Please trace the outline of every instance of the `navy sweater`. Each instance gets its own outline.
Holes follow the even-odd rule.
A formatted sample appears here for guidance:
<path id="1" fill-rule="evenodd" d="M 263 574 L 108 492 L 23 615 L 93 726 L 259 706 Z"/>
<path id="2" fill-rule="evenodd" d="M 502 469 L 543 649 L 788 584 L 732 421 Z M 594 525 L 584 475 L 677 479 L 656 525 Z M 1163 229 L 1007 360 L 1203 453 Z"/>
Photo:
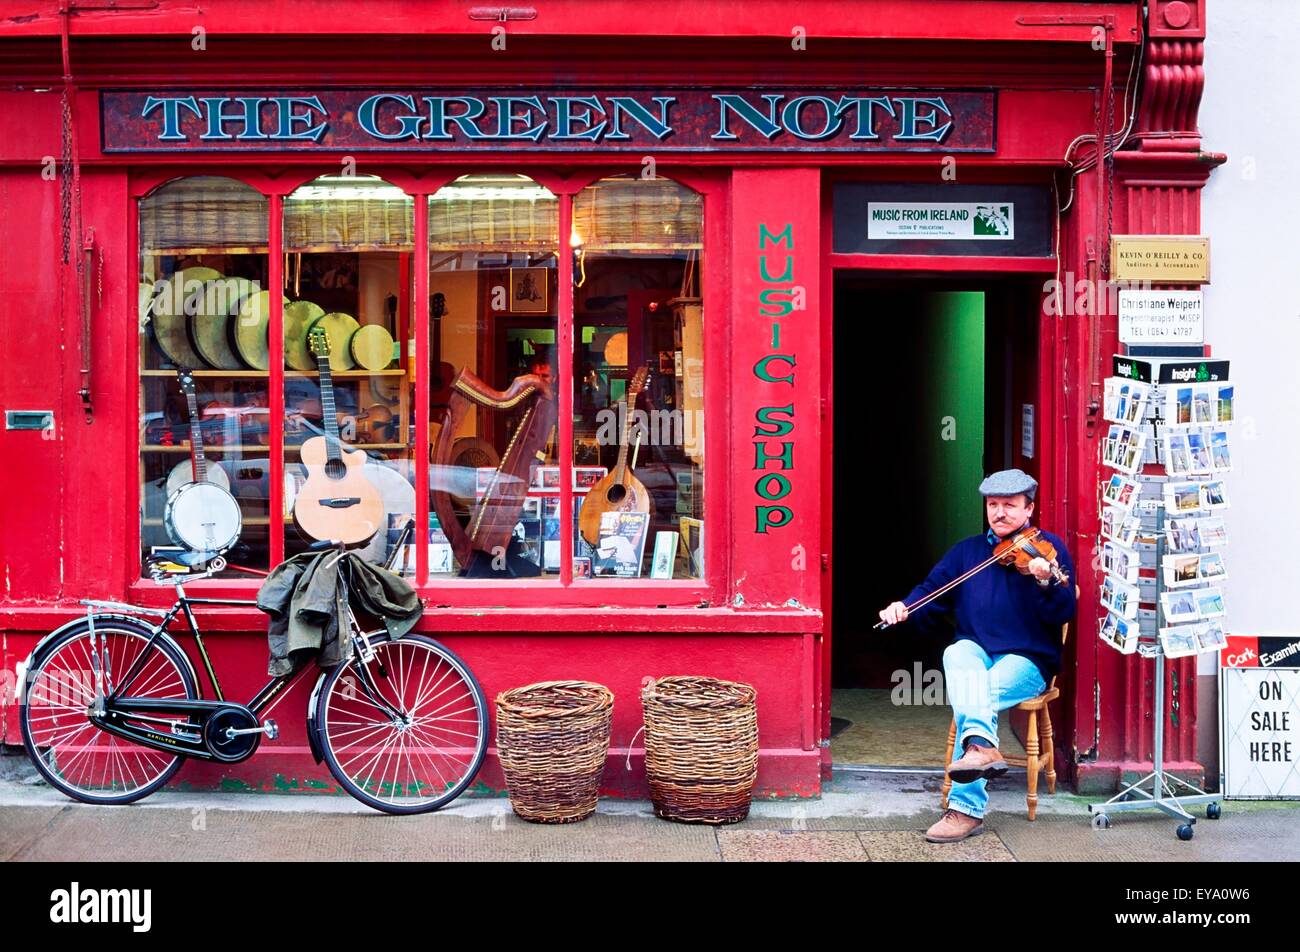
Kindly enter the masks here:
<path id="1" fill-rule="evenodd" d="M 1061 538 L 1045 531 L 1041 534 L 1056 548 L 1058 564 L 1069 578 L 1069 584 L 1041 587 L 1031 575 L 1022 575 L 1013 567 L 994 564 L 908 617 L 924 624 L 945 608 L 950 610 L 956 627 L 956 638 L 974 641 L 991 655 L 1012 653 L 1026 657 L 1036 665 L 1047 684 L 1060 669 L 1061 629 L 1076 613 L 1074 564 Z M 909 605 L 991 556 L 993 549 L 988 533 L 973 536 L 955 544 L 924 580 L 903 600 Z"/>

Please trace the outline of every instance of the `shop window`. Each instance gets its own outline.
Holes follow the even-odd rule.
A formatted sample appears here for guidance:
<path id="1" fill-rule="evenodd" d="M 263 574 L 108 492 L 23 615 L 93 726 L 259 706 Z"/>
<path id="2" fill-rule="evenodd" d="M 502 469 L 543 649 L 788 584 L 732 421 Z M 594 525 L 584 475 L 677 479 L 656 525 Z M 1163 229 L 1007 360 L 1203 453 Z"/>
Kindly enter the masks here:
<path id="1" fill-rule="evenodd" d="M 237 536 L 229 561 L 266 569 L 270 549 L 267 327 L 268 200 L 250 186 L 222 177 L 199 176 L 166 184 L 139 201 L 139 304 L 140 444 L 139 467 L 142 562 L 158 547 L 172 547 L 177 536 L 189 540 L 191 548 L 219 547 Z"/>
<path id="2" fill-rule="evenodd" d="M 464 175 L 429 197 L 429 303 L 430 499 L 427 531 L 428 577 L 433 583 L 455 578 L 539 579 L 558 576 L 561 564 L 559 504 L 562 479 L 555 439 L 557 408 L 556 391 L 558 198 L 525 175 L 497 174 Z"/>
<path id="3" fill-rule="evenodd" d="M 684 579 L 703 577 L 704 467 L 703 314 L 699 293 L 702 220 L 702 196 L 688 188 L 663 178 L 610 177 L 592 184 L 574 197 L 571 245 L 575 254 L 574 327 L 574 473 L 578 530 L 574 548 L 576 577 Z"/>
<path id="4" fill-rule="evenodd" d="M 413 198 L 379 177 L 332 175 L 318 178 L 287 195 L 283 204 L 284 294 L 284 487 L 285 557 L 303 551 L 314 539 L 363 537 L 377 522 L 378 528 L 357 551 L 374 562 L 386 561 L 407 523 L 416 519 L 413 398 L 416 369 L 412 327 Z M 405 547 L 397 555 L 399 570 L 415 573 Z"/>

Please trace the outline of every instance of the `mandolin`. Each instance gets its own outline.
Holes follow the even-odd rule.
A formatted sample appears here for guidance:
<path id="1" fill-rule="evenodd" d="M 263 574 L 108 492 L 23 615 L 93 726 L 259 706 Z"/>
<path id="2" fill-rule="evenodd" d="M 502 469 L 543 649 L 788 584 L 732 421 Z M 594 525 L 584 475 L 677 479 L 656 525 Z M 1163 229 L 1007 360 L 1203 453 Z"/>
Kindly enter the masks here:
<path id="1" fill-rule="evenodd" d="M 616 466 L 589 490 L 579 512 L 579 530 L 582 538 L 594 546 L 599 540 L 602 515 L 607 512 L 650 512 L 652 507 L 648 491 L 632 472 L 627 460 L 634 409 L 637 398 L 647 384 L 648 368 L 641 367 L 630 382 L 625 400 L 626 408 Z"/>
<path id="2" fill-rule="evenodd" d="M 371 538 L 384 522 L 385 512 L 380 491 L 363 475 L 367 458 L 364 451 L 348 449 L 340 439 L 330 368 L 330 343 L 325 329 L 318 326 L 309 333 L 309 348 L 317 360 L 325 436 L 313 436 L 302 444 L 300 455 L 307 476 L 294 501 L 294 517 L 300 529 L 308 536 L 321 541 L 332 540 L 350 544 L 363 542 Z"/>

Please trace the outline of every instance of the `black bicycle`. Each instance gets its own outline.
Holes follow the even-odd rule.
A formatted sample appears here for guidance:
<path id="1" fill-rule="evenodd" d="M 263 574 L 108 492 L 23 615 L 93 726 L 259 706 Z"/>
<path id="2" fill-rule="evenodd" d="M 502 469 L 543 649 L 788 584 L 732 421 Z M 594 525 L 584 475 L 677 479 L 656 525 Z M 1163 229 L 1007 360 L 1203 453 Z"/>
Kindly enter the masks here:
<path id="1" fill-rule="evenodd" d="M 313 663 L 302 661 L 292 673 L 272 680 L 246 705 L 225 699 L 192 609 L 194 605 L 255 605 L 253 600 L 187 597 L 183 583 L 220 572 L 227 564 L 218 556 L 203 571 L 175 574 L 153 562 L 151 573 L 157 583 L 175 585 L 177 599 L 169 609 L 150 609 L 111 601 L 83 600 L 88 615 L 48 634 L 28 658 L 20 715 L 23 742 L 38 771 L 53 786 L 79 802 L 125 805 L 161 789 L 187 758 L 234 764 L 251 757 L 262 740 L 278 737 L 277 723 L 264 717 Z M 307 708 L 307 733 L 317 764 L 324 760 L 341 787 L 362 803 L 390 814 L 411 814 L 436 810 L 455 799 L 471 784 L 485 756 L 489 724 L 484 694 L 472 672 L 453 652 L 429 637 L 411 634 L 395 639 L 382 629 L 363 632 L 348 602 L 351 655 L 337 666 L 319 673 Z M 212 689 L 212 699 L 204 699 L 194 663 L 167 628 L 180 615 L 184 615 Z"/>

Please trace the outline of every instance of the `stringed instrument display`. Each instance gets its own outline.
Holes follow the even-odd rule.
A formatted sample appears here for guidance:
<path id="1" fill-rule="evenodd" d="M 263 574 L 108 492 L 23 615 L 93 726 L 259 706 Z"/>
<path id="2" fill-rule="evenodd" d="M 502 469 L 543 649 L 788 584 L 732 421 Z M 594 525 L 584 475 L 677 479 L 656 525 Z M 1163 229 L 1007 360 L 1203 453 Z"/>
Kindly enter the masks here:
<path id="1" fill-rule="evenodd" d="M 309 346 L 317 361 L 325 435 L 311 437 L 302 444 L 300 455 L 307 476 L 294 501 L 294 517 L 300 529 L 311 538 L 322 541 L 333 540 L 349 544 L 364 542 L 372 537 L 384 521 L 385 513 L 381 494 L 363 473 L 367 458 L 365 451 L 349 449 L 340 438 L 330 365 L 331 347 L 327 332 L 318 326 L 309 333 Z"/>
<path id="2" fill-rule="evenodd" d="M 188 370 L 179 370 L 178 375 L 181 389 L 186 398 L 191 428 L 191 461 L 180 462 L 168 479 L 168 497 L 164 513 L 164 527 L 174 542 L 196 552 L 220 553 L 228 549 L 239 537 L 242 527 L 242 515 L 238 504 L 229 491 L 229 479 L 220 467 L 210 468 L 205 455 L 193 376 Z M 220 473 L 221 485 L 214 477 Z"/>
<path id="3" fill-rule="evenodd" d="M 549 385 L 537 375 L 523 375 L 514 379 L 506 391 L 493 390 L 467 368 L 460 371 L 452 386 L 446 419 L 431 450 L 432 461 L 431 492 L 433 506 L 463 575 L 494 575 L 493 562 L 501 553 L 507 553 L 531 483 L 533 468 L 545 461 L 545 450 L 552 437 L 557 421 L 557 405 Z M 463 481 L 469 487 L 477 486 L 477 470 L 456 464 L 456 434 L 467 414 L 473 409 L 492 412 L 524 411 L 483 490 L 474 492 L 470 501 L 468 519 L 463 524 L 457 513 L 458 484 Z"/>
<path id="4" fill-rule="evenodd" d="M 617 465 L 589 489 L 579 514 L 579 531 L 583 539 L 593 546 L 598 544 L 602 517 L 606 512 L 651 512 L 652 507 L 649 493 L 641 482 L 633 473 L 628 461 L 629 445 L 636 400 L 647 384 L 649 372 L 648 367 L 641 367 L 629 384 L 625 398 L 626 412 L 623 420 Z"/>

